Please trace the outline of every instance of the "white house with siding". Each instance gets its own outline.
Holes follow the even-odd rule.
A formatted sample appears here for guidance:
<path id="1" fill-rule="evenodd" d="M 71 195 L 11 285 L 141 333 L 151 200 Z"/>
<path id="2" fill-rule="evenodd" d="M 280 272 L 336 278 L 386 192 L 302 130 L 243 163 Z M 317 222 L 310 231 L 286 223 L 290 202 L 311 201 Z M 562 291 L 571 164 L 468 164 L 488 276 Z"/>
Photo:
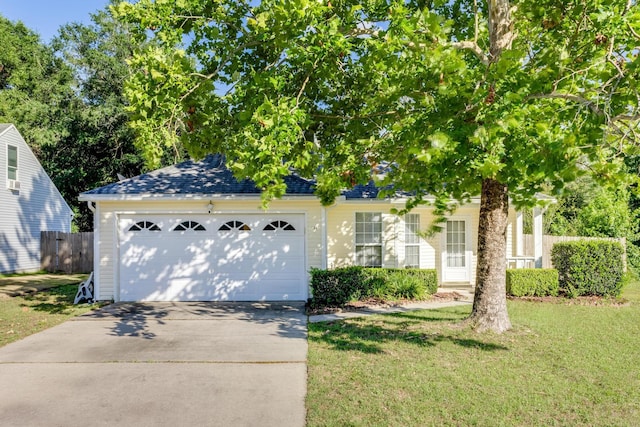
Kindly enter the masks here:
<path id="1" fill-rule="evenodd" d="M 40 164 L 28 145 L 13 124 L 0 124 L 0 273 L 25 272 L 40 270 L 40 231 L 57 231 L 70 232 L 73 212 Z"/>
<path id="2" fill-rule="evenodd" d="M 306 300 L 309 296 L 309 269 L 314 268 L 333 268 L 354 265 L 378 267 L 436 269 L 440 286 L 475 286 L 478 222 L 480 201 L 477 197 L 447 218 L 442 232 L 430 238 L 423 238 L 418 231 L 425 228 L 434 218 L 433 207 L 420 207 L 403 216 L 392 214 L 392 208 L 404 208 L 405 201 L 402 197 L 378 199 L 378 189 L 371 183 L 344 191 L 332 206 L 323 206 L 314 194 L 314 182 L 292 174 L 285 179 L 287 186 L 286 194 L 282 199 L 271 201 L 268 211 L 261 208 L 260 191 L 250 180 L 238 181 L 225 166 L 223 156 L 215 155 L 198 162 L 189 161 L 82 193 L 79 200 L 87 201 L 95 216 L 94 265 L 96 295 L 99 300 L 132 301 L 217 301 Z M 522 216 L 511 208 L 507 233 L 508 258 L 504 261 L 513 267 L 541 266 L 541 211 L 536 209 L 534 231 L 537 251 L 532 257 L 522 254 Z"/>

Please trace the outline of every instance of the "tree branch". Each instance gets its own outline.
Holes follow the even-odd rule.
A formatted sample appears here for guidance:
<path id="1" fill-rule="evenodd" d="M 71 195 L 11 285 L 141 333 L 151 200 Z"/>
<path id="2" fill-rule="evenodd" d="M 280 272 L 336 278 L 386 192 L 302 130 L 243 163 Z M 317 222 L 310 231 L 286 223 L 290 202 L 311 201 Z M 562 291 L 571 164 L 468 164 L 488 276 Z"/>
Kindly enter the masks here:
<path id="1" fill-rule="evenodd" d="M 191 76 L 200 77 L 204 80 L 202 81 L 210 80 L 219 74 L 223 68 L 224 64 L 233 56 L 242 50 L 259 44 L 259 42 L 255 41 L 238 46 L 229 53 L 220 63 L 216 69 L 211 73 L 207 75 L 195 72 L 190 74 Z M 199 88 L 202 82 L 198 83 L 188 91 L 180 98 L 179 102 L 182 102 L 184 100 L 196 90 Z"/>
<path id="2" fill-rule="evenodd" d="M 627 23 L 627 25 L 630 31 L 634 37 L 640 40 L 640 34 L 637 33 L 629 23 Z"/>
<path id="3" fill-rule="evenodd" d="M 633 121 L 640 120 L 640 113 L 636 113 L 638 114 L 620 114 L 616 116 L 615 116 L 610 120 L 615 121 Z"/>
<path id="4" fill-rule="evenodd" d="M 482 50 L 478 44 L 474 41 L 462 41 L 460 42 L 454 42 L 450 43 L 451 46 L 457 49 L 465 50 L 469 50 L 476 55 L 483 65 L 488 66 L 489 64 L 489 59 Z"/>
<path id="5" fill-rule="evenodd" d="M 300 99 L 310 79 L 311 74 L 314 72 L 317 66 L 319 59 L 318 57 L 314 63 L 311 70 L 306 76 L 301 88 L 297 95 L 296 100 L 296 107 L 300 106 L 299 105 Z"/>
<path id="6" fill-rule="evenodd" d="M 525 101 L 536 99 L 561 99 L 570 101 L 578 103 L 587 107 L 594 113 L 600 115 L 604 115 L 604 112 L 593 102 L 581 97 L 576 95 L 553 92 L 546 94 L 538 94 L 530 95 L 525 98 Z"/>
<path id="7" fill-rule="evenodd" d="M 393 110 L 389 111 L 368 114 L 362 115 L 355 115 L 351 116 L 347 115 L 341 115 L 315 114 L 310 114 L 312 117 L 334 119 L 347 120 L 354 120 L 368 119 L 374 117 L 384 116 L 389 115 L 394 115 L 398 113 L 398 111 Z"/>

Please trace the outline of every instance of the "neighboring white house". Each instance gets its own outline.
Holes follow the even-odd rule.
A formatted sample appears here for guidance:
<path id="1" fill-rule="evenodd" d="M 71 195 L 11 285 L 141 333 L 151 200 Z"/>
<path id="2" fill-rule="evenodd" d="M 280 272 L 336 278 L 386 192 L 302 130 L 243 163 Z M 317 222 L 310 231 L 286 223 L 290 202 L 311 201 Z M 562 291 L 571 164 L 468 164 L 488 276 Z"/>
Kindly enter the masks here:
<path id="1" fill-rule="evenodd" d="M 70 232 L 73 213 L 15 126 L 11 124 L 0 124 L 0 273 L 36 271 L 40 269 L 40 231 L 57 231 Z"/>
<path id="2" fill-rule="evenodd" d="M 200 162 L 190 161 L 82 193 L 79 199 L 88 202 L 95 215 L 94 266 L 97 299 L 121 301 L 252 300 L 306 300 L 309 296 L 309 269 L 314 268 L 332 268 L 350 265 L 381 267 L 436 269 L 440 285 L 473 287 L 475 283 L 479 205 L 479 199 L 460 207 L 445 223 L 443 232 L 428 239 L 422 238 L 417 231 L 426 228 L 433 218 L 433 207 L 418 207 L 405 216 L 392 215 L 391 208 L 403 208 L 405 201 L 402 197 L 378 199 L 378 190 L 373 184 L 357 186 L 343 193 L 332 206 L 324 207 L 314 194 L 314 182 L 292 174 L 285 179 L 287 190 L 284 198 L 270 202 L 268 211 L 261 209 L 260 192 L 250 180 L 238 181 L 225 166 L 223 156 L 209 156 Z M 509 213 L 507 263 L 514 267 L 541 265 L 542 244 L 541 210 L 536 210 L 534 229 L 537 251 L 532 257 L 522 254 L 522 216 L 512 209 Z"/>

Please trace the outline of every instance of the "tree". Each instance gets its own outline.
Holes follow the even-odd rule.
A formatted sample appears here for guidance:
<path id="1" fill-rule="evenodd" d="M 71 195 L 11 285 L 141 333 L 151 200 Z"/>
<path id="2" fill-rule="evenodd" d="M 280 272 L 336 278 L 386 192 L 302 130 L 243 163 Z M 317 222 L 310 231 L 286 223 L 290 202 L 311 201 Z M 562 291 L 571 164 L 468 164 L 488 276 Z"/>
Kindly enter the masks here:
<path id="1" fill-rule="evenodd" d="M 127 102 L 123 94 L 124 83 L 130 74 L 126 60 L 131 57 L 136 46 L 126 26 L 116 22 L 106 10 L 92 14 L 92 23 L 88 25 L 73 23 L 61 27 L 57 36 L 52 42 L 52 48 L 70 69 L 73 80 L 69 87 L 75 87 L 77 95 L 67 113 L 65 136 L 42 147 L 41 162 L 76 213 L 74 221 L 80 231 L 93 230 L 92 215 L 87 206 L 77 201 L 79 193 L 116 181 L 118 173 L 127 177 L 135 176 L 141 172 L 144 163 L 134 144 L 134 135 L 128 124 L 128 114 L 125 109 Z"/>
<path id="2" fill-rule="evenodd" d="M 636 241 L 636 213 L 630 205 L 630 193 L 626 187 L 610 188 L 599 185 L 588 177 L 583 177 L 575 182 L 568 185 L 566 194 L 559 198 L 557 204 L 552 205 L 545 215 L 546 233 L 554 235 L 559 235 L 626 238 L 631 242 Z"/>
<path id="3" fill-rule="evenodd" d="M 71 86 L 72 77 L 71 71 L 60 58 L 56 57 L 51 49 L 41 42 L 39 36 L 20 22 L 13 23 L 0 15 L 0 51 L 0 123 L 15 123 L 26 140 L 38 156 L 41 145 L 48 143 L 55 143 L 66 134 L 66 117 L 64 113 L 74 96 Z"/>
<path id="4" fill-rule="evenodd" d="M 293 170 L 318 179 L 317 193 L 325 203 L 333 200 L 343 186 L 370 180 L 372 167 L 388 161 L 383 185 L 413 193 L 406 210 L 425 202 L 425 194 L 435 195 L 436 207 L 441 214 L 479 194 L 481 198 L 476 292 L 470 321 L 477 329 L 501 332 L 510 328 L 505 295 L 506 226 L 509 203 L 518 207 L 535 205 L 538 191 L 556 192 L 586 172 L 606 181 L 622 176 L 621 159 L 638 136 L 637 46 L 640 40 L 640 13 L 635 1 L 573 2 L 542 0 L 537 2 L 496 0 L 480 1 L 445 0 L 435 1 L 264 0 L 258 4 L 244 1 L 141 0 L 133 4 L 121 3 L 113 10 L 120 19 L 137 26 L 139 39 L 153 38 L 159 45 L 138 52 L 131 63 L 135 73 L 126 85 L 139 145 L 152 165 L 164 150 L 180 140 L 195 157 L 210 152 L 224 152 L 235 175 L 252 177 L 263 189 L 266 200 L 284 194 L 282 178 Z"/>

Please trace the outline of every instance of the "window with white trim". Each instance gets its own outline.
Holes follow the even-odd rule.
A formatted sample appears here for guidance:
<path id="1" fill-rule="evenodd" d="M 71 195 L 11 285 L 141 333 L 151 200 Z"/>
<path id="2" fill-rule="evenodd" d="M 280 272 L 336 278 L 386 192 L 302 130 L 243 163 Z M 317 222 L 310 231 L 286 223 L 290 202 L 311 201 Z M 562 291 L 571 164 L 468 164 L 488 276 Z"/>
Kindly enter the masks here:
<path id="1" fill-rule="evenodd" d="M 206 231 L 205 227 L 201 224 L 195 221 L 184 221 L 177 225 L 174 229 L 174 231 L 185 231 L 189 230 L 198 231 Z"/>
<path id="2" fill-rule="evenodd" d="M 280 230 L 291 231 L 295 231 L 295 227 L 294 227 L 289 223 L 285 221 L 279 220 L 271 222 L 264 227 L 263 230 L 268 231 L 275 231 Z"/>
<path id="3" fill-rule="evenodd" d="M 356 264 L 361 266 L 370 267 L 382 267 L 382 214 L 379 212 L 356 212 L 355 248 L 356 252 Z"/>
<path id="4" fill-rule="evenodd" d="M 18 180 L 18 150 L 16 146 L 7 145 L 7 178 L 10 180 Z"/>
<path id="5" fill-rule="evenodd" d="M 420 226 L 420 218 L 419 214 L 405 214 L 405 268 L 420 268 L 420 238 L 419 234 Z"/>
<path id="6" fill-rule="evenodd" d="M 233 220 L 235 221 L 229 221 L 225 223 L 219 227 L 218 231 L 249 231 L 251 230 L 249 226 L 241 221 Z"/>
<path id="7" fill-rule="evenodd" d="M 128 230 L 129 231 L 161 231 L 160 227 L 156 224 L 150 221 L 139 221 L 132 225 Z"/>
<path id="8" fill-rule="evenodd" d="M 446 249 L 447 255 L 446 257 L 447 267 L 465 267 L 466 265 L 465 251 L 466 247 L 466 222 L 463 220 L 452 220 L 446 222 Z"/>

